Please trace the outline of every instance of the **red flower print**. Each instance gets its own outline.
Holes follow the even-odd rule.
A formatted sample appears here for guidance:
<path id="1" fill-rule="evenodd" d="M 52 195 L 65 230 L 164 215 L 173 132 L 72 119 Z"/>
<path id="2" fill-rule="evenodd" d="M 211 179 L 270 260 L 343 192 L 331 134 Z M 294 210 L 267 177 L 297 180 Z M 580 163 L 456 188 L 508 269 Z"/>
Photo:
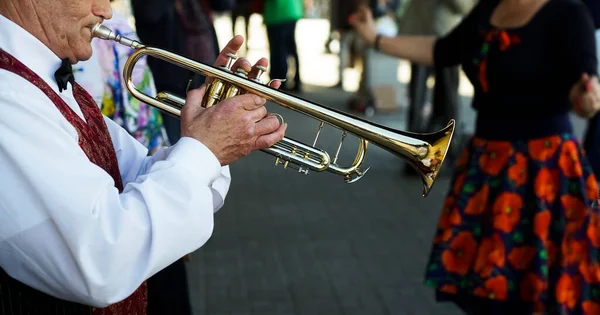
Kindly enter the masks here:
<path id="1" fill-rule="evenodd" d="M 568 195 L 562 195 L 561 198 L 561 202 L 565 212 L 564 213 L 567 220 L 576 223 L 581 223 L 585 219 L 587 210 L 585 203 L 580 199 L 574 196 Z"/>
<path id="2" fill-rule="evenodd" d="M 517 186 L 525 184 L 527 180 L 527 160 L 525 156 L 520 153 L 516 153 L 516 163 L 509 168 L 508 174 L 510 179 L 514 181 Z"/>
<path id="3" fill-rule="evenodd" d="M 493 220 L 495 228 L 506 233 L 509 233 L 513 231 L 515 226 L 519 223 L 521 217 L 520 214 L 523 203 L 521 196 L 515 193 L 503 192 L 496 200 L 493 207 L 494 218 Z"/>
<path id="4" fill-rule="evenodd" d="M 509 262 L 518 270 L 523 270 L 527 268 L 530 264 L 536 254 L 536 249 L 531 246 L 523 246 L 519 247 L 512 249 L 508 257 Z"/>
<path id="5" fill-rule="evenodd" d="M 592 175 L 589 175 L 586 181 L 585 188 L 586 186 L 586 193 L 587 197 L 590 201 L 599 199 L 599 188 L 595 177 L 594 174 L 590 174 Z"/>
<path id="6" fill-rule="evenodd" d="M 485 59 L 480 62 L 479 67 L 479 82 L 481 86 L 483 92 L 486 93 L 489 91 L 489 84 L 487 78 L 487 59 Z"/>
<path id="7" fill-rule="evenodd" d="M 556 197 L 557 192 L 559 187 L 559 176 L 560 174 L 558 170 L 549 171 L 547 168 L 542 168 L 537 175 L 535 179 L 534 188 L 537 197 L 547 202 L 548 203 L 552 203 Z"/>
<path id="8" fill-rule="evenodd" d="M 520 44 L 521 42 L 520 37 L 515 34 L 509 34 L 507 31 L 494 29 L 495 30 L 488 31 L 485 35 L 485 42 L 491 42 L 497 40 L 499 44 L 500 51 L 505 51 L 511 46 L 515 44 Z"/>
<path id="9" fill-rule="evenodd" d="M 529 141 L 528 145 L 529 151 L 530 156 L 535 160 L 543 162 L 552 157 L 556 152 L 559 146 L 562 141 L 560 136 L 551 136 L 545 138 L 533 140 Z"/>
<path id="10" fill-rule="evenodd" d="M 511 144 L 506 142 L 490 141 L 487 146 L 484 154 L 480 157 L 479 161 L 481 170 L 487 174 L 493 176 L 497 176 L 500 172 L 505 167 L 513 153 L 513 150 Z"/>
<path id="11" fill-rule="evenodd" d="M 465 209 L 465 213 L 469 215 L 480 215 L 485 209 L 487 204 L 489 192 L 489 185 L 484 185 L 481 189 L 470 198 Z"/>
<path id="12" fill-rule="evenodd" d="M 547 209 L 536 214 L 534 218 L 534 231 L 537 236 L 543 241 L 546 241 L 548 236 L 548 231 L 550 226 L 551 220 L 551 213 Z"/>
<path id="13" fill-rule="evenodd" d="M 453 233 L 452 229 L 441 230 L 441 234 L 437 234 L 434 239 L 434 244 L 440 244 L 444 242 L 446 242 L 450 240 L 453 234 Z"/>
<path id="14" fill-rule="evenodd" d="M 456 294 L 458 290 L 456 286 L 455 285 L 445 284 L 447 285 L 443 285 L 440 289 L 440 291 L 445 293 Z"/>
<path id="15" fill-rule="evenodd" d="M 450 197 L 446 198 L 443 208 L 442 213 L 439 220 L 438 228 L 443 229 L 448 229 L 454 226 L 460 225 L 462 219 L 460 214 L 456 206 L 456 202 L 454 197 L 450 196 Z"/>
<path id="16" fill-rule="evenodd" d="M 465 275 L 467 272 L 474 258 L 477 243 L 470 232 L 460 232 L 452 241 L 449 248 L 444 251 L 442 255 L 442 262 L 446 270 L 461 275 Z"/>
<path id="17" fill-rule="evenodd" d="M 478 287 L 480 288 L 475 289 L 474 294 L 478 296 L 502 301 L 506 299 L 507 294 L 507 290 L 508 284 L 506 278 L 503 276 L 496 276 L 486 281 L 483 287 Z"/>
<path id="18" fill-rule="evenodd" d="M 597 213 L 591 213 L 590 216 L 590 221 L 588 225 L 587 230 L 586 232 L 591 244 L 596 248 L 600 248 L 600 215 Z"/>
<path id="19" fill-rule="evenodd" d="M 525 276 L 521 282 L 520 287 L 520 296 L 523 301 L 532 302 L 536 302 L 540 297 L 542 293 L 546 290 L 546 286 L 545 282 L 540 279 L 535 273 L 531 272 Z"/>
<path id="20" fill-rule="evenodd" d="M 582 176 L 583 173 L 579 158 L 577 147 L 575 143 L 571 141 L 564 143 L 561 153 L 559 157 L 559 165 L 563 173 L 568 177 L 572 178 Z"/>
<path id="21" fill-rule="evenodd" d="M 483 279 L 491 276 L 493 269 L 497 267 L 500 268 L 504 266 L 505 262 L 505 250 L 504 245 L 499 235 L 495 234 L 491 237 L 489 237 L 482 240 L 479 246 L 474 266 L 474 271 L 478 273 Z"/>
<path id="22" fill-rule="evenodd" d="M 455 195 L 459 195 L 463 188 L 466 178 L 466 172 L 464 172 L 458 176 L 455 181 L 453 185 L 453 192 Z"/>
<path id="23" fill-rule="evenodd" d="M 483 148 L 487 143 L 487 141 L 481 138 L 474 137 L 472 141 L 474 146 L 479 148 Z"/>
<path id="24" fill-rule="evenodd" d="M 585 315 L 595 315 L 600 314 L 600 303 L 592 301 L 585 301 L 582 303 L 582 307 Z"/>
<path id="25" fill-rule="evenodd" d="M 600 267 L 597 263 L 591 264 L 590 265 L 587 261 L 583 261 L 579 266 L 579 271 L 581 274 L 585 282 L 589 284 L 596 284 L 600 283 Z"/>
<path id="26" fill-rule="evenodd" d="M 469 150 L 465 150 L 467 149 L 463 150 L 456 164 L 455 168 L 458 168 L 466 166 L 467 163 L 469 158 Z"/>
<path id="27" fill-rule="evenodd" d="M 559 303 L 564 305 L 571 309 L 572 309 L 576 306 L 579 299 L 580 293 L 580 282 L 579 278 L 575 276 L 571 276 L 567 274 L 563 274 L 559 280 L 556 289 L 556 298 Z"/>
<path id="28" fill-rule="evenodd" d="M 576 264 L 578 265 L 587 259 L 587 246 L 583 241 L 579 241 L 574 239 L 565 239 L 562 243 L 562 265 L 565 266 Z"/>

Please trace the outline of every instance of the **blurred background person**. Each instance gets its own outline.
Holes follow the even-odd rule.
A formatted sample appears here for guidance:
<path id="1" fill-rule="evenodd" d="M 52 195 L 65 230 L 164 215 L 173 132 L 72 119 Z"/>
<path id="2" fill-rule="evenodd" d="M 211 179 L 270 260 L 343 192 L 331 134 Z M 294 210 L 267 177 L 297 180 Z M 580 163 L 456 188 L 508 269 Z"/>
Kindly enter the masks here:
<path id="1" fill-rule="evenodd" d="M 477 113 L 475 134 L 457 164 L 438 224 L 426 272 L 426 284 L 435 288 L 438 301 L 452 301 L 467 314 L 530 314 L 534 313 L 595 314 L 600 307 L 600 301 L 594 293 L 598 288 L 597 274 L 600 227 L 600 213 L 590 207 L 598 194 L 598 187 L 589 162 L 574 133 L 569 114 L 572 109 L 583 118 L 593 117 L 600 110 L 600 85 L 597 78 L 597 59 L 593 23 L 587 8 L 578 0 L 487 0 L 480 2 L 458 26 L 444 36 L 407 36 L 389 37 L 376 35 L 372 14 L 364 7 L 353 20 L 353 25 L 369 45 L 385 53 L 420 64 L 448 67 L 462 65 L 475 90 L 472 104 Z M 554 35 L 540 37 L 538 29 Z M 555 22 L 560 16 L 562 23 Z"/>
<path id="2" fill-rule="evenodd" d="M 460 99 L 458 91 L 460 66 L 444 67 L 438 67 L 411 62 L 411 77 L 408 89 L 409 102 L 407 120 L 407 130 L 414 132 L 431 132 L 442 129 L 449 120 L 457 117 Z M 474 6 L 478 0 L 407 0 L 406 11 L 399 20 L 399 33 L 403 35 L 430 36 L 443 36 L 453 29 Z M 432 109 L 429 120 L 425 116 L 428 90 L 427 81 L 432 75 L 435 79 L 432 98 Z M 404 173 L 408 175 L 418 175 L 411 167 L 404 167 Z"/>
<path id="3" fill-rule="evenodd" d="M 236 31 L 236 24 L 237 20 L 241 17 L 243 21 L 244 25 L 244 32 L 240 34 L 246 39 L 245 46 L 248 51 L 249 32 L 250 18 L 253 13 L 253 7 L 257 1 L 262 1 L 260 0 L 236 0 L 236 5 L 232 8 L 231 12 L 232 34 L 238 34 Z"/>
<path id="4" fill-rule="evenodd" d="M 119 124 L 141 143 L 148 148 L 151 154 L 161 147 L 169 145 L 161 114 L 157 109 L 141 102 L 132 96 L 126 88 L 122 75 L 125 63 L 133 49 L 105 40 L 93 39 L 94 53 L 91 59 L 84 62 L 80 62 L 73 66 L 76 81 L 86 89 L 100 107 L 103 114 Z M 156 90 L 152 73 L 149 68 L 144 57 L 139 60 L 132 74 L 133 81 L 139 90 L 149 95 L 156 95 Z M 119 34 L 131 38 L 138 37 L 128 24 L 126 18 L 118 12 L 114 11 L 112 19 L 108 20 L 103 24 L 115 30 Z"/>
<path id="5" fill-rule="evenodd" d="M 135 19 L 137 32 L 143 43 L 147 45 L 167 50 L 194 60 L 210 64 L 214 61 L 219 53 L 219 48 L 217 38 L 212 19 L 212 7 L 214 3 L 219 11 L 227 11 L 232 2 L 227 1 L 221 2 L 214 0 L 132 0 L 132 9 Z M 191 307 L 185 262 L 190 256 L 186 256 L 153 276 L 148 282 L 148 315 L 174 314 L 191 315 Z M 205 80 L 204 76 L 194 73 L 155 58 L 149 58 L 148 63 L 154 75 L 157 90 L 170 92 L 183 97 L 187 94 L 187 90 L 199 87 Z M 174 143 L 179 140 L 180 130 L 180 120 L 165 113 L 163 117 L 170 142 Z"/>
<path id="6" fill-rule="evenodd" d="M 349 47 L 353 37 L 350 35 L 353 31 L 352 27 L 347 20 L 350 16 L 357 8 L 356 0 L 332 0 L 330 5 L 329 16 L 330 30 L 329 36 L 325 44 L 325 51 L 332 54 L 331 45 L 336 40 L 339 44 L 339 50 L 337 53 L 339 57 L 339 70 L 337 87 L 343 87 L 343 75 L 345 68 L 352 65 L 352 58 L 349 57 L 351 49 Z"/>
<path id="7" fill-rule="evenodd" d="M 143 43 L 152 46 L 167 50 L 194 60 L 206 60 L 207 56 L 213 56 L 218 54 L 219 48 L 216 33 L 211 16 L 211 8 L 212 2 L 219 3 L 215 0 L 132 0 L 131 4 L 137 32 Z M 204 78 L 189 71 L 155 58 L 149 58 L 148 63 L 154 75 L 157 91 L 169 91 L 183 97 L 188 89 L 200 86 Z M 165 114 L 163 118 L 169 139 L 173 144 L 178 140 L 180 127 L 178 119 Z M 226 8 L 221 5 L 220 9 Z"/>
<path id="8" fill-rule="evenodd" d="M 264 0 L 263 13 L 263 20 L 267 30 L 270 54 L 270 70 L 269 75 L 271 79 L 288 79 L 289 69 L 288 57 L 292 57 L 295 62 L 293 78 L 282 85 L 282 90 L 298 92 L 301 90 L 300 65 L 296 40 L 296 29 L 298 21 L 304 17 L 304 4 L 303 0 Z"/>
<path id="9" fill-rule="evenodd" d="M 434 131 L 444 127 L 449 119 L 456 117 L 459 100 L 458 92 L 459 76 L 459 66 L 440 68 L 411 62 L 411 80 L 409 86 L 409 96 L 410 102 L 408 120 L 408 130 L 416 132 Z M 399 21 L 399 33 L 403 35 L 434 36 L 443 36 L 455 27 L 477 2 L 476 0 L 406 0 L 408 4 L 405 13 Z M 427 96 L 427 80 L 432 74 L 435 79 L 433 94 L 433 106 L 431 123 L 424 122 L 423 111 Z"/>
<path id="10" fill-rule="evenodd" d="M 349 101 L 349 108 L 354 111 L 366 113 L 370 116 L 374 113 L 375 103 L 377 98 L 372 89 L 372 76 L 379 76 L 383 71 L 396 68 L 398 67 L 397 61 L 383 63 L 377 69 L 373 69 L 374 59 L 378 58 L 371 47 L 355 34 L 351 32 L 351 48 L 355 54 L 353 57 L 360 61 L 361 67 L 361 72 L 358 90 Z M 394 36 L 399 32 L 395 15 L 400 2 L 393 0 L 356 0 L 354 8 L 362 6 L 368 6 L 373 14 L 374 26 L 377 33 L 389 36 Z M 387 69 L 381 69 L 381 67 L 385 67 Z M 383 70 L 381 72 L 376 70 Z M 365 112 L 368 110 L 372 112 Z"/>

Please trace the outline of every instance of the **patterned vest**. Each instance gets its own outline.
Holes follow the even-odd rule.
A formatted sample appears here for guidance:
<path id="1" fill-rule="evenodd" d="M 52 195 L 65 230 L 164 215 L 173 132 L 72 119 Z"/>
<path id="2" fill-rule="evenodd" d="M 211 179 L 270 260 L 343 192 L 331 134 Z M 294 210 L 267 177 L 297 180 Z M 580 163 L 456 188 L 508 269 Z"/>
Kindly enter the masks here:
<path id="1" fill-rule="evenodd" d="M 19 75 L 37 87 L 48 96 L 62 114 L 72 125 L 77 131 L 79 138 L 79 145 L 91 162 L 104 169 L 114 180 L 116 188 L 122 193 L 123 186 L 119 171 L 117 157 L 106 125 L 102 115 L 97 105 L 86 91 L 76 83 L 73 87 L 74 96 L 84 115 L 85 121 L 78 116 L 45 81 L 11 55 L 0 49 L 0 68 Z M 0 267 L 0 305 L 3 305 L 2 314 L 10 315 L 31 314 L 93 315 L 145 315 L 147 306 L 147 294 L 146 283 L 142 284 L 133 294 L 124 300 L 108 307 L 100 309 L 66 301 L 50 296 L 25 285 L 9 276 Z"/>

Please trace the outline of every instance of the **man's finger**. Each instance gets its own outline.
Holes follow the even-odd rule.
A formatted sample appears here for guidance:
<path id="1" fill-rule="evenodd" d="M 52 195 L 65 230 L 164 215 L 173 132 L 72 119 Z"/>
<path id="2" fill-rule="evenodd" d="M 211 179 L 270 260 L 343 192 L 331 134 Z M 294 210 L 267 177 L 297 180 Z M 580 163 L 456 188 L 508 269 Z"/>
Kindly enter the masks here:
<path id="1" fill-rule="evenodd" d="M 279 141 L 282 140 L 285 135 L 285 133 L 287 129 L 287 123 L 283 123 L 275 132 L 258 137 L 256 141 L 255 142 L 255 146 L 254 150 L 264 149 L 270 147 Z"/>
<path id="2" fill-rule="evenodd" d="M 244 38 L 240 35 L 236 35 L 230 40 L 220 53 L 215 61 L 214 66 L 218 67 L 223 65 L 227 65 L 229 59 L 228 54 L 236 54 L 242 46 L 244 42 Z"/>
<path id="3" fill-rule="evenodd" d="M 231 98 L 231 100 L 235 98 L 244 109 L 248 111 L 252 111 L 265 105 L 266 101 L 265 99 L 259 96 L 252 94 L 244 94 L 242 95 L 236 96 Z"/>
<path id="4" fill-rule="evenodd" d="M 265 106 L 262 106 L 260 107 L 249 111 L 249 116 L 252 121 L 256 123 L 257 123 L 267 117 L 268 112 Z"/>
<path id="5" fill-rule="evenodd" d="M 261 136 L 263 135 L 270 134 L 276 131 L 280 128 L 281 124 L 277 116 L 271 115 L 269 115 L 256 123 L 256 128 L 255 130 L 256 134 Z"/>
<path id="6" fill-rule="evenodd" d="M 182 116 L 184 112 L 193 116 L 199 115 L 198 114 L 205 109 L 202 106 L 202 101 L 206 90 L 206 86 L 202 84 L 202 86 L 196 89 L 190 90 L 187 95 L 185 105 L 184 104 L 185 111 L 182 111 Z"/>
<path id="7" fill-rule="evenodd" d="M 269 82 L 269 86 L 275 89 L 279 89 L 281 86 L 283 82 L 281 79 L 274 79 Z"/>
<path id="8" fill-rule="evenodd" d="M 251 72 L 252 68 L 251 62 L 247 60 L 249 59 L 244 58 L 240 58 L 232 65 L 231 70 L 231 71 L 235 73 L 237 70 L 237 69 L 241 68 L 247 73 Z"/>
<path id="9" fill-rule="evenodd" d="M 257 77 L 260 70 L 257 68 L 260 67 L 268 68 L 269 63 L 267 59 L 266 58 L 262 58 L 258 60 L 252 68 L 249 74 L 249 78 L 255 78 Z"/>

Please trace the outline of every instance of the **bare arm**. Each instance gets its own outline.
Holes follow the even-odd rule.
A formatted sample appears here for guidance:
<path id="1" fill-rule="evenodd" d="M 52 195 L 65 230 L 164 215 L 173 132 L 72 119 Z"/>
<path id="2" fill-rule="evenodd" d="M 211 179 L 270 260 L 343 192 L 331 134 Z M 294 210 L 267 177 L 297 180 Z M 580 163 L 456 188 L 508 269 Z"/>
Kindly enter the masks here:
<path id="1" fill-rule="evenodd" d="M 466 15 L 475 5 L 478 1 L 470 0 L 445 0 L 446 4 L 454 13 L 462 15 Z"/>
<path id="2" fill-rule="evenodd" d="M 362 6 L 350 19 L 350 22 L 356 31 L 370 47 L 375 47 L 385 54 L 427 65 L 433 65 L 433 52 L 436 36 L 413 36 L 407 35 L 392 37 L 380 36 L 378 41 L 375 27 L 371 11 L 366 7 Z"/>
<path id="3" fill-rule="evenodd" d="M 400 58 L 409 60 L 413 62 L 425 65 L 433 65 L 434 61 L 433 54 L 434 45 L 437 38 L 434 36 L 416 36 L 402 35 L 404 36 L 388 37 L 383 36 L 379 39 L 378 48 L 382 53 Z"/>

